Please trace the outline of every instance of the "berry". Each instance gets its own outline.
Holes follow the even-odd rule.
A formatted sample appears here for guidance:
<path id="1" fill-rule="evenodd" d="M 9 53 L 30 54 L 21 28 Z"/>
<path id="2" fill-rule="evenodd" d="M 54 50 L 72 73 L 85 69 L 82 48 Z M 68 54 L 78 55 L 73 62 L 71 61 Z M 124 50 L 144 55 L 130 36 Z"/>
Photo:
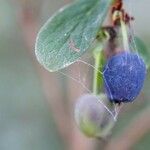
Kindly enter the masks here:
<path id="1" fill-rule="evenodd" d="M 86 136 L 91 137 L 98 137 L 101 131 L 101 127 L 104 116 L 105 111 L 106 111 L 104 107 L 101 103 L 96 96 L 88 94 L 81 96 L 78 100 L 75 107 L 75 120 L 77 124 L 80 129 Z M 106 123 L 106 118 L 105 121 Z"/>
<path id="2" fill-rule="evenodd" d="M 106 64 L 104 68 L 103 76 L 107 95 L 111 102 L 119 103 L 124 102 L 132 102 L 139 94 L 143 86 L 146 74 L 146 68 L 145 64 L 140 56 L 136 54 L 127 52 L 123 52 L 111 57 Z"/>

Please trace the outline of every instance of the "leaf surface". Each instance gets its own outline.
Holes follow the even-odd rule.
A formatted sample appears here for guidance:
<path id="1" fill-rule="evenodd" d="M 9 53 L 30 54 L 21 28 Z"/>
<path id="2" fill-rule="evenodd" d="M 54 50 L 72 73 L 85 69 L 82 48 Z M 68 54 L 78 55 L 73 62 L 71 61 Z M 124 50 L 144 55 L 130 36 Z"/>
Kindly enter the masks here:
<path id="1" fill-rule="evenodd" d="M 98 31 L 104 20 L 107 13 L 112 0 L 79 0 L 69 5 L 59 10 L 55 15 L 50 18 L 47 22 L 41 29 L 37 37 L 35 49 L 35 51 L 38 61 L 47 69 L 52 72 L 63 68 L 68 66 L 73 63 L 83 55 L 88 49 L 92 43 L 95 39 Z"/>

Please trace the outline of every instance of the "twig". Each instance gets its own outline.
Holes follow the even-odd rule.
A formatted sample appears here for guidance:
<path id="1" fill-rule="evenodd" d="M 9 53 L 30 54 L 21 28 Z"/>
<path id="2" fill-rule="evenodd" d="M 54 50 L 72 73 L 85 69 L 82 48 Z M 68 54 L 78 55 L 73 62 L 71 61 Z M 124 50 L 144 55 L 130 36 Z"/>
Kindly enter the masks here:
<path id="1" fill-rule="evenodd" d="M 75 123 L 74 118 L 74 106 L 78 97 L 82 94 L 84 90 L 72 80 L 69 80 L 68 84 L 68 88 L 70 104 L 69 106 L 71 114 L 72 122 L 71 120 L 72 126 L 72 135 L 70 143 L 69 150 L 93 150 L 95 145 L 93 141 L 94 140 L 89 139 L 80 132 Z M 70 66 L 72 67 L 68 72 L 69 74 L 74 75 L 75 75 L 73 71 L 76 70 L 76 71 L 78 70 L 80 66 L 78 65 L 72 65 L 74 66 Z M 83 69 L 82 70 L 83 72 Z"/>
<path id="2" fill-rule="evenodd" d="M 106 150 L 130 150 L 134 144 L 136 144 L 149 130 L 150 132 L 150 120 L 149 113 L 150 115 L 150 110 L 149 108 L 145 110 L 144 111 L 144 112 L 139 115 L 138 118 L 134 119 L 133 121 L 125 130 L 120 136 L 110 142 L 106 148 Z"/>
<path id="3" fill-rule="evenodd" d="M 41 79 L 42 87 L 43 87 L 43 91 L 53 113 L 54 118 L 59 132 L 62 137 L 63 140 L 68 141 L 65 139 L 70 139 L 69 134 L 69 127 L 70 129 L 69 123 L 68 125 L 69 120 L 68 116 L 65 110 L 64 104 L 62 100 L 62 93 L 61 91 L 59 82 L 57 76 L 56 78 L 56 74 L 51 74 L 41 67 L 39 67 L 39 65 L 35 59 L 34 50 L 34 46 L 36 34 L 38 30 L 38 27 L 37 18 L 33 17 L 32 11 L 27 7 L 26 6 L 28 5 L 22 5 L 22 9 L 21 16 L 19 16 L 20 22 L 21 28 L 22 26 L 23 35 L 24 39 L 29 51 L 28 51 L 30 56 L 32 57 L 31 60 L 33 60 L 33 63 Z M 54 87 L 51 86 L 56 86 Z M 57 91 L 56 89 L 57 87 Z"/>

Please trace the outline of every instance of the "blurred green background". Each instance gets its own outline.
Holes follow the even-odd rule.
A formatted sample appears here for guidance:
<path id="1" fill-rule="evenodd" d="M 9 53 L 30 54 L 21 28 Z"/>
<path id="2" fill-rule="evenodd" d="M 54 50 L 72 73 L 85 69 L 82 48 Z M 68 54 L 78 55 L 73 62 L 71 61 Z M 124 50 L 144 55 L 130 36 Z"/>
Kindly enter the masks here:
<path id="1" fill-rule="evenodd" d="M 89 139 L 83 136 L 74 125 L 73 116 L 73 107 L 74 101 L 70 101 L 70 99 L 74 99 L 78 96 L 80 92 L 72 82 L 59 74 L 49 73 L 37 63 L 34 53 L 34 49 L 35 37 L 42 24 L 58 9 L 72 0 L 0 0 L 0 150 L 80 150 L 85 150 L 104 149 L 101 145 L 101 142 Z M 136 102 L 137 103 L 129 104 L 124 106 L 114 130 L 113 131 L 112 138 L 107 144 L 106 149 L 116 150 L 150 150 L 150 117 L 146 114 L 149 112 L 150 104 L 150 83 L 149 72 L 148 74 L 144 89 Z M 144 0 L 140 1 L 134 0 L 124 0 L 129 11 L 134 15 L 135 19 L 133 26 L 136 34 L 142 38 L 148 47 L 150 47 L 149 38 L 150 40 L 150 15 L 149 0 Z M 118 142 L 125 146 L 119 147 Z M 142 115 L 143 121 L 141 118 Z"/>

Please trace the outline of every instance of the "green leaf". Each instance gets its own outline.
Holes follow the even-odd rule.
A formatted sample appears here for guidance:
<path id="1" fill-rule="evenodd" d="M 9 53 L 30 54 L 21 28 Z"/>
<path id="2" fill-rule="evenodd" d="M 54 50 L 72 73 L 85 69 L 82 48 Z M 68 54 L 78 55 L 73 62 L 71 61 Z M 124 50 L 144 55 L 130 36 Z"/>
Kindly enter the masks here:
<path id="1" fill-rule="evenodd" d="M 88 49 L 92 43 L 95 39 L 98 31 L 101 25 L 104 20 L 107 13 L 112 0 L 79 0 L 64 8 L 59 10 L 55 15 L 51 17 L 48 21 L 42 28 L 39 33 L 37 37 L 35 49 L 36 55 L 39 62 L 47 69 L 52 72 L 63 68 L 68 66 L 73 63 L 83 55 Z"/>
<path id="2" fill-rule="evenodd" d="M 143 59 L 148 69 L 150 66 L 150 52 L 149 51 L 142 40 L 138 37 L 135 36 L 133 41 L 131 43 L 131 48 L 135 48 L 133 49 L 136 50 Z"/>

